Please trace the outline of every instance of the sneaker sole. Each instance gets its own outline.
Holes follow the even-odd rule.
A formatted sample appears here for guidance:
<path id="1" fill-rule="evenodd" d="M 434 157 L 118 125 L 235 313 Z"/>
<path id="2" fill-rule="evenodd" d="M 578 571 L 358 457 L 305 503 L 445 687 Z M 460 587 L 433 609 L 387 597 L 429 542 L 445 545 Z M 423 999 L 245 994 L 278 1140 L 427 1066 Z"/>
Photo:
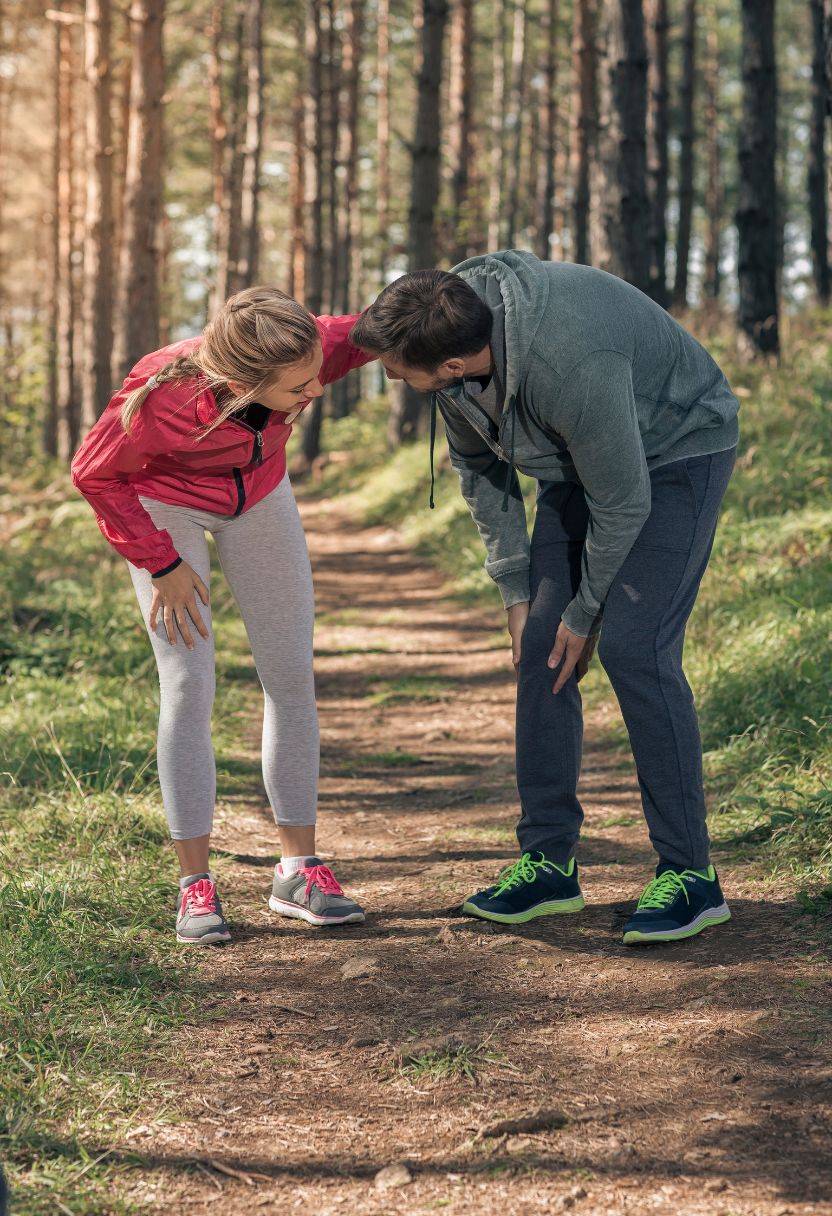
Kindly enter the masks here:
<path id="1" fill-rule="evenodd" d="M 269 899 L 269 908 L 274 911 L 290 918 L 300 919 L 316 927 L 325 927 L 350 923 L 363 923 L 366 918 L 364 912 L 354 912 L 341 917 L 322 917 L 303 907 L 279 900 L 272 895 Z"/>
<path id="2" fill-rule="evenodd" d="M 534 919 L 545 916 L 575 913 L 585 908 L 585 898 L 581 895 L 571 899 L 558 901 L 545 901 L 521 913 L 513 914 L 502 914 L 489 912 L 468 901 L 463 904 L 461 909 L 463 913 L 482 919 L 505 924 L 515 924 L 526 923 Z"/>
<path id="3" fill-rule="evenodd" d="M 231 941 L 231 934 L 227 931 L 217 931 L 198 937 L 190 937 L 182 936 L 177 931 L 176 938 L 177 942 L 184 944 L 195 945 L 209 945 L 227 942 Z"/>
<path id="4" fill-rule="evenodd" d="M 623 941 L 625 945 L 647 944 L 657 942 L 669 942 L 681 940 L 694 936 L 709 927 L 727 922 L 732 917 L 728 905 L 724 904 L 719 907 L 705 910 L 689 925 L 684 926 L 677 930 L 650 933 L 638 930 L 630 930 L 624 934 Z"/>

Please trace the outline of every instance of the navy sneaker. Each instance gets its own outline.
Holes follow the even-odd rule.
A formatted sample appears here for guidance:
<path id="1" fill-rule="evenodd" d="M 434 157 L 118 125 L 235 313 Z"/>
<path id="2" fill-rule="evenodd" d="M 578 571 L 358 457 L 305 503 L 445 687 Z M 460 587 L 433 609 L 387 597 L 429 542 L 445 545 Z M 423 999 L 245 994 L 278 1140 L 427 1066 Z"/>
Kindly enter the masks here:
<path id="1" fill-rule="evenodd" d="M 656 877 L 649 882 L 639 900 L 636 910 L 624 927 L 623 944 L 634 945 L 643 943 L 676 941 L 696 935 L 709 926 L 724 923 L 730 919 L 730 911 L 724 900 L 715 868 L 711 864 L 707 870 L 679 869 L 664 863 L 657 867 Z"/>
<path id="2" fill-rule="evenodd" d="M 557 865 L 539 852 L 535 854 L 524 853 L 520 860 L 504 869 L 494 885 L 472 896 L 462 904 L 462 911 L 468 915 L 506 924 L 520 924 L 542 916 L 577 912 L 584 908 L 585 902 L 579 885 L 577 865 L 573 857 L 565 868 Z"/>

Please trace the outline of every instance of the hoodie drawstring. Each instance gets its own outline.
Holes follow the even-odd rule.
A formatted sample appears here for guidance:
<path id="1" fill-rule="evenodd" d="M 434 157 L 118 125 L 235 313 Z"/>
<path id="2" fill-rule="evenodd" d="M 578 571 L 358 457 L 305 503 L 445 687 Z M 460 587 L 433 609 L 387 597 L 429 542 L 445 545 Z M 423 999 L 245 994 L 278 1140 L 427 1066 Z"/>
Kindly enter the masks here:
<path id="1" fill-rule="evenodd" d="M 511 486 L 511 481 L 514 468 L 515 436 L 516 410 L 515 397 L 512 396 L 509 403 L 509 409 L 511 412 L 511 433 L 509 455 L 506 472 L 503 499 L 501 507 L 501 512 L 507 512 Z"/>
<path id="2" fill-rule="evenodd" d="M 436 431 L 436 417 L 437 403 L 436 394 L 435 392 L 430 395 L 430 487 L 429 506 L 433 510 L 435 506 L 434 499 L 435 474 L 434 465 L 434 454 Z"/>

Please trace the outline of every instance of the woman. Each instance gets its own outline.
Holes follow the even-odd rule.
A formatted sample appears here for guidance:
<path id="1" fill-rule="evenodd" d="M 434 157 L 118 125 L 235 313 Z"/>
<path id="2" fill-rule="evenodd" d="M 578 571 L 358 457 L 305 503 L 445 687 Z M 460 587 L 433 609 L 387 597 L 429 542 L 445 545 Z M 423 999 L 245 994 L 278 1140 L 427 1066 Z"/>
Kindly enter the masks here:
<path id="1" fill-rule="evenodd" d="M 330 869 L 315 856 L 319 737 L 312 668 L 313 596 L 310 565 L 303 532 L 286 469 L 285 449 L 294 421 L 324 386 L 371 359 L 347 340 L 355 318 L 312 317 L 300 304 L 273 288 L 255 287 L 231 297 L 200 337 L 169 346 L 141 358 L 86 438 L 72 464 L 72 481 L 93 507 L 103 536 L 126 559 L 157 662 L 161 695 L 157 756 L 162 796 L 181 870 L 176 923 L 177 941 L 202 945 L 231 940 L 208 860 L 217 779 L 209 725 L 215 688 L 214 651 L 209 596 L 210 564 L 206 530 L 213 534 L 220 562 L 241 612 L 265 695 L 262 756 L 265 787 L 280 835 L 281 853 L 269 902 L 271 909 L 319 926 L 365 920 L 361 907 L 345 895 Z"/>

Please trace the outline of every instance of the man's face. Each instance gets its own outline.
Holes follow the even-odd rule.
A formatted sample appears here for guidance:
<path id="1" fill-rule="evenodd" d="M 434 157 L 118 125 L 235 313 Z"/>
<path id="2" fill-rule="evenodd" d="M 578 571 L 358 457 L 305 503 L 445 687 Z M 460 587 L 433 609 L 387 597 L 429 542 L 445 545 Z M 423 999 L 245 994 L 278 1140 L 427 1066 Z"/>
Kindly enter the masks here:
<path id="1" fill-rule="evenodd" d="M 464 359 L 453 359 L 441 364 L 434 372 L 409 366 L 396 360 L 393 356 L 381 355 L 379 357 L 388 379 L 405 381 L 410 387 L 419 392 L 427 393 L 448 388 L 460 382 L 464 371 Z"/>

